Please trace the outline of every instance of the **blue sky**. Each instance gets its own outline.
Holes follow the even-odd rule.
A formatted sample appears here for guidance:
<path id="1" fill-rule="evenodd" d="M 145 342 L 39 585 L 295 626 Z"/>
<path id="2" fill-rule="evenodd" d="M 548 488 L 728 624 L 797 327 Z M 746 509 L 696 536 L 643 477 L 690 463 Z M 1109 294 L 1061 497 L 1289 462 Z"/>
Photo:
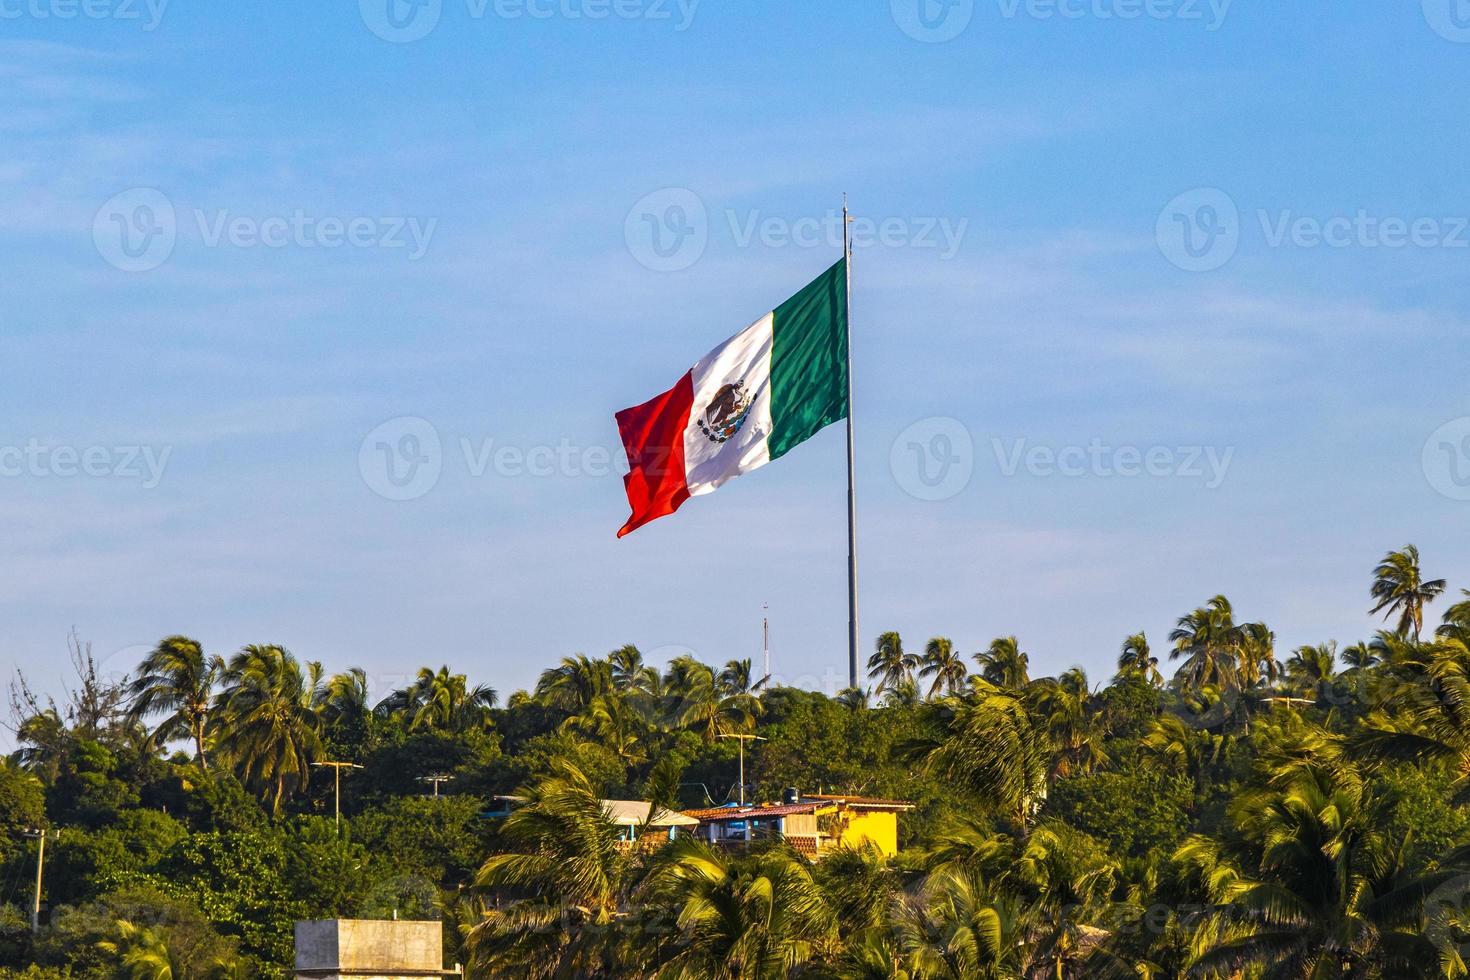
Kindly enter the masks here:
<path id="1" fill-rule="evenodd" d="M 1079 662 L 1104 681 L 1123 636 L 1144 628 L 1160 648 L 1173 619 L 1221 591 L 1291 646 L 1366 635 L 1369 569 L 1385 550 L 1415 541 L 1430 573 L 1470 586 L 1470 394 L 1465 383 L 1470 204 L 1464 91 L 1470 78 L 1470 14 L 1443 0 L 1366 5 L 1135 0 L 925 0 L 812 3 L 646 0 L 438 0 L 322 4 L 0 0 L 0 518 L 0 655 L 54 689 L 74 625 L 110 671 L 129 668 L 163 634 L 186 632 L 222 654 L 250 642 L 278 642 L 333 669 L 362 664 L 383 690 L 422 664 L 450 663 L 508 694 L 562 655 L 635 643 L 658 659 L 690 649 L 711 662 L 759 654 L 761 602 L 770 602 L 776 673 L 795 684 L 834 689 L 845 680 L 845 533 L 840 429 L 619 543 L 613 535 L 626 516 L 612 413 L 665 389 L 704 352 L 788 296 L 838 257 L 819 230 L 844 193 L 884 236 L 857 253 L 854 319 L 864 643 L 893 627 L 914 647 L 942 633 L 968 653 L 1013 632 L 1047 673 Z M 388 458 L 422 462 L 404 487 L 385 482 Z M 652 248 L 650 227 L 694 231 Z"/>

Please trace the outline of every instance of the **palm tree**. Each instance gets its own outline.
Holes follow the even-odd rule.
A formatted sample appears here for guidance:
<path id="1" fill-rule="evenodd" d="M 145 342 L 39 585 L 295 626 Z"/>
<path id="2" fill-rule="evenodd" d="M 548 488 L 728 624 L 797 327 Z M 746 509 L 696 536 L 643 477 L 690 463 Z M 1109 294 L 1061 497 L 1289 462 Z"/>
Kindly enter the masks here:
<path id="1" fill-rule="evenodd" d="M 612 975 L 610 928 L 619 917 L 629 867 L 619 847 L 620 831 L 607 819 L 600 794 L 581 770 L 566 761 L 557 761 L 551 775 L 521 791 L 525 803 L 505 819 L 500 834 L 511 852 L 493 855 L 482 865 L 475 880 L 476 891 L 489 901 L 484 919 L 469 931 L 466 942 L 473 966 L 490 974 L 543 978 L 579 975 Z"/>
<path id="2" fill-rule="evenodd" d="M 1103 748 L 1105 733 L 1105 719 L 1095 708 L 1085 672 L 1080 668 L 1071 668 L 1056 679 L 1047 678 L 1032 683 L 1023 694 L 1045 727 L 1053 745 L 1053 756 L 1049 770 L 1049 779 L 1080 773 L 1091 772 L 1107 763 L 1108 758 Z"/>
<path id="3" fill-rule="evenodd" d="M 750 658 L 730 660 L 717 676 L 717 683 L 722 696 L 731 696 L 750 695 L 764 685 L 765 679 L 753 681 L 751 662 Z"/>
<path id="4" fill-rule="evenodd" d="M 1313 646 L 1303 646 L 1298 648 L 1284 666 L 1284 672 L 1291 685 L 1291 689 L 1300 696 L 1322 701 L 1336 679 L 1336 644 L 1330 642 Z"/>
<path id="5" fill-rule="evenodd" d="M 322 720 L 315 708 L 320 699 L 320 664 L 308 663 L 305 675 L 298 660 L 282 647 L 251 645 L 233 656 L 221 676 L 221 688 L 209 723 L 217 744 L 228 756 L 244 782 L 272 799 L 272 811 L 280 815 L 285 797 L 291 792 L 304 790 L 309 782 L 311 765 L 320 759 Z"/>
<path id="6" fill-rule="evenodd" d="M 1457 802 L 1470 802 L 1470 649 L 1452 640 L 1434 652 L 1423 682 L 1394 685 L 1380 710 L 1372 712 L 1350 742 L 1356 756 L 1372 761 L 1442 762 L 1452 765 L 1459 776 L 1455 796 Z"/>
<path id="7" fill-rule="evenodd" d="M 1046 796 L 1048 779 L 1052 769 L 1052 742 L 1044 724 L 1037 721 L 1021 693 L 1001 689 L 980 678 L 973 681 L 973 698 L 959 703 L 947 702 L 933 706 L 930 711 L 939 716 L 948 715 L 938 742 L 913 746 L 922 756 L 925 769 L 972 791 L 1015 820 L 1023 834 L 1033 811 Z"/>
<path id="8" fill-rule="evenodd" d="M 882 694 L 885 690 L 895 689 L 912 676 L 920 661 L 918 656 L 904 651 L 901 637 L 898 632 L 890 631 L 881 634 L 877 639 L 875 652 L 867 662 L 868 677 L 879 680 L 874 693 Z"/>
<path id="9" fill-rule="evenodd" d="M 1401 636 L 1411 636 L 1417 643 L 1421 632 L 1424 606 L 1443 593 L 1447 583 L 1442 579 L 1423 581 L 1417 546 L 1409 544 L 1401 551 L 1387 553 L 1374 570 L 1374 580 L 1369 594 L 1377 601 L 1370 614 L 1385 612 L 1385 620 L 1398 616 L 1397 632 Z"/>
<path id="10" fill-rule="evenodd" d="M 643 762 L 647 756 L 642 744 L 649 731 L 646 715 L 637 708 L 631 697 L 609 693 L 597 696 L 583 713 L 568 718 L 562 725 L 562 730 L 578 733 L 609 749 L 627 765 Z"/>
<path id="11" fill-rule="evenodd" d="M 333 738 L 333 747 L 361 749 L 371 734 L 374 713 L 370 704 L 369 680 L 366 671 L 359 667 L 355 667 L 332 676 L 320 691 L 317 707 Z"/>
<path id="12" fill-rule="evenodd" d="M 151 743 L 159 747 L 176 739 L 187 737 L 193 741 L 201 768 L 208 772 L 205 735 L 215 685 L 224 666 L 219 657 L 206 657 L 199 642 L 184 636 L 175 635 L 163 639 L 138 667 L 138 676 L 129 686 L 130 701 L 129 720 L 136 723 L 147 717 L 167 712 L 167 716 L 153 729 Z"/>
<path id="13" fill-rule="evenodd" d="M 1128 637 L 1123 643 L 1117 662 L 1118 678 L 1137 676 L 1155 688 L 1163 686 L 1163 677 L 1158 668 L 1159 659 L 1152 655 L 1145 633 L 1139 632 Z"/>
<path id="14" fill-rule="evenodd" d="M 961 657 L 956 651 L 952 641 L 944 637 L 934 637 L 929 640 L 926 646 L 919 678 L 934 678 L 927 696 L 932 700 L 942 689 L 951 694 L 963 687 L 967 674 L 967 670 Z"/>
<path id="15" fill-rule="evenodd" d="M 409 731 L 429 730 L 450 734 L 460 734 L 483 729 L 489 724 L 489 712 L 496 702 L 499 695 L 491 688 L 482 684 L 470 689 L 466 675 L 452 673 L 446 664 L 437 673 L 426 667 L 421 668 L 413 685 L 392 695 L 385 703 L 391 712 L 403 714 Z"/>
<path id="16" fill-rule="evenodd" d="M 1020 690 L 1029 683 L 1029 655 L 1021 650 L 1015 636 L 994 639 L 986 651 L 975 654 L 974 658 L 981 667 L 981 676 L 991 684 L 1011 690 Z"/>
<path id="17" fill-rule="evenodd" d="M 1453 859 L 1434 872 L 1413 877 L 1405 871 L 1410 842 L 1390 840 L 1383 829 L 1386 803 L 1350 764 L 1311 758 L 1261 774 L 1265 784 L 1237 794 L 1228 810 L 1238 844 L 1228 845 L 1207 837 L 1193 836 L 1176 851 L 1175 862 L 1194 871 L 1215 910 L 1198 924 L 1191 939 L 1190 975 L 1215 977 L 1266 976 L 1285 978 L 1423 976 L 1434 955 L 1420 937 L 1421 911 L 1426 895 L 1460 873 Z"/>
<path id="18" fill-rule="evenodd" d="M 713 669 L 688 655 L 683 655 L 670 662 L 663 684 L 662 714 L 671 728 L 683 728 L 698 732 L 711 742 L 720 735 L 751 731 L 763 709 L 760 700 L 753 694 L 723 685 Z M 738 681 L 738 676 L 732 675 L 730 679 Z M 745 674 L 748 680 L 748 662 Z"/>
<path id="19" fill-rule="evenodd" d="M 716 852 L 703 842 L 686 838 L 666 848 L 642 889 L 642 901 L 662 911 L 674 924 L 679 940 L 661 975 L 717 978 L 721 980 L 784 980 L 834 944 L 837 936 L 837 918 L 814 879 L 809 862 L 790 848 L 780 847 L 739 858 Z"/>
<path id="20" fill-rule="evenodd" d="M 652 693 L 658 685 L 659 679 L 657 670 L 645 664 L 642 653 L 636 646 L 628 644 L 609 654 L 608 660 L 611 665 L 611 682 L 614 689 L 620 693 L 627 694 L 631 692 Z"/>
<path id="21" fill-rule="evenodd" d="M 1027 975 L 1027 926 L 1020 901 L 1000 893 L 979 875 L 959 868 L 944 868 L 926 876 L 919 891 L 896 902 L 893 914 L 893 931 L 898 955 L 867 954 L 871 957 L 906 965 L 908 977 L 959 980 L 1006 980 Z"/>
<path id="22" fill-rule="evenodd" d="M 557 667 L 543 671 L 536 687 L 535 697 L 546 705 L 574 715 L 583 712 L 598 695 L 604 694 L 613 687 L 613 664 L 606 660 L 595 660 L 579 653 L 574 657 L 564 657 Z"/>
<path id="23" fill-rule="evenodd" d="M 1203 794 L 1213 769 L 1220 761 L 1228 742 L 1228 736 L 1189 726 L 1178 715 L 1166 714 L 1156 720 L 1140 743 L 1140 749 L 1145 759 L 1161 764 L 1164 768 L 1187 776 L 1193 780 L 1199 793 Z"/>
<path id="24" fill-rule="evenodd" d="M 163 936 L 152 928 L 137 926 L 126 920 L 117 921 L 118 938 L 97 943 L 97 949 L 120 967 L 116 975 L 127 980 L 174 980 L 177 971 L 173 956 Z"/>
<path id="25" fill-rule="evenodd" d="M 1169 659 L 1185 658 L 1176 678 L 1187 690 L 1198 690 L 1206 686 L 1215 686 L 1230 692 L 1239 688 L 1238 653 L 1245 640 L 1244 633 L 1234 620 L 1232 607 L 1226 597 L 1217 595 L 1205 605 L 1180 618 L 1168 638 L 1175 645 Z"/>

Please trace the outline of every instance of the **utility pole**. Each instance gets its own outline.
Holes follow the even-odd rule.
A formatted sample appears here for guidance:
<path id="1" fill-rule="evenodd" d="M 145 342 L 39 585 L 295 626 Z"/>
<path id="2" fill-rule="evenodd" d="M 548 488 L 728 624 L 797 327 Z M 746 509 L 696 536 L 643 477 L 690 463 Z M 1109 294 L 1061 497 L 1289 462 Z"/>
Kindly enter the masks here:
<path id="1" fill-rule="evenodd" d="M 747 741 L 765 741 L 765 738 L 751 734 L 721 734 L 719 738 L 731 738 L 739 740 L 739 804 L 743 807 L 745 803 L 744 791 L 745 787 L 744 778 L 744 766 L 743 762 L 744 752 L 744 746 Z"/>
<path id="2" fill-rule="evenodd" d="M 453 781 L 454 777 L 452 775 L 440 774 L 434 774 L 424 777 L 420 777 L 418 781 L 428 783 L 432 783 L 434 788 L 434 798 L 439 798 L 440 794 L 440 785 L 443 783 Z"/>
<path id="3" fill-rule="evenodd" d="M 355 763 L 345 762 L 326 761 L 312 764 L 317 767 L 329 767 L 334 769 L 335 783 L 335 811 L 336 825 L 340 829 L 341 814 L 340 799 L 341 775 L 343 769 L 360 769 L 364 767 Z"/>
<path id="4" fill-rule="evenodd" d="M 43 828 L 24 832 L 22 836 L 37 839 L 39 843 L 34 897 L 31 921 L 33 934 L 39 934 L 42 888 L 47 832 Z"/>

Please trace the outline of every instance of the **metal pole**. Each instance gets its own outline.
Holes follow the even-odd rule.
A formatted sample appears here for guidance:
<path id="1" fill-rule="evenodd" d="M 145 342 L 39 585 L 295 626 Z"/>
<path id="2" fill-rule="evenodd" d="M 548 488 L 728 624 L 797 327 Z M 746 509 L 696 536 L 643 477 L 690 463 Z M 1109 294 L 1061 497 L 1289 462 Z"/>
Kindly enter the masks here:
<path id="1" fill-rule="evenodd" d="M 847 414 L 848 544 L 849 621 L 848 625 L 849 687 L 857 688 L 859 684 L 859 636 L 855 498 L 855 448 L 853 414 L 853 366 L 851 336 L 852 252 L 850 225 L 851 220 L 845 193 L 844 195 L 844 252 L 847 300 L 847 389 L 848 410 Z"/>
<path id="2" fill-rule="evenodd" d="M 335 819 L 337 828 L 340 829 L 340 820 L 341 816 L 340 807 L 340 790 L 341 768 L 338 764 L 333 766 L 335 777 Z"/>
<path id="3" fill-rule="evenodd" d="M 745 743 L 745 739 L 740 739 L 738 743 L 739 745 L 739 803 L 742 808 L 745 805 L 744 788 L 743 747 Z"/>
<path id="4" fill-rule="evenodd" d="M 39 840 L 39 849 L 35 884 L 35 888 L 32 917 L 32 928 L 33 934 L 39 934 L 40 928 L 40 913 L 46 837 L 46 832 L 43 828 L 37 835 Z"/>

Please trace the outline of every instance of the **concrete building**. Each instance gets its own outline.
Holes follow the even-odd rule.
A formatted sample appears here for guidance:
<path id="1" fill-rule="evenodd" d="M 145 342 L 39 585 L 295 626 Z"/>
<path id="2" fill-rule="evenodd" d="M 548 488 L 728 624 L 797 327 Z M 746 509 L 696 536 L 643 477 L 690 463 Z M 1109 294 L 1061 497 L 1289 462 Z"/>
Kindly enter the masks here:
<path id="1" fill-rule="evenodd" d="M 426 978 L 461 977 L 463 971 L 457 966 L 452 969 L 443 968 L 442 923 L 432 921 L 327 920 L 298 922 L 295 927 L 295 974 L 298 980 L 422 980 Z"/>

